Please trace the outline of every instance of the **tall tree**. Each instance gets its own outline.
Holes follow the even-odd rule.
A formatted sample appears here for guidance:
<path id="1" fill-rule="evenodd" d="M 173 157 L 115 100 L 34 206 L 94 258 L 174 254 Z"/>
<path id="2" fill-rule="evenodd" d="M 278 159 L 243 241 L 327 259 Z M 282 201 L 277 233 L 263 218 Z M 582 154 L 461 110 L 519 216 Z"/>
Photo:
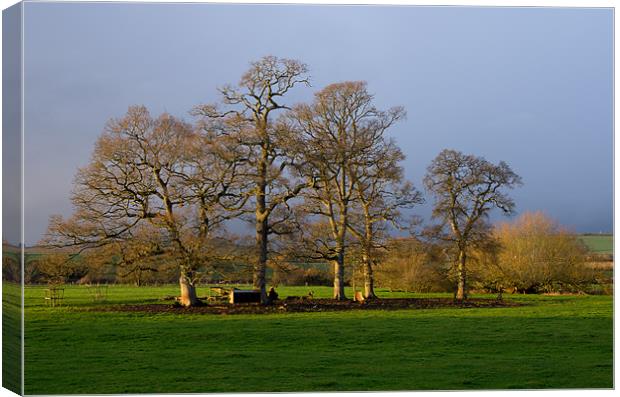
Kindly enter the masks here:
<path id="1" fill-rule="evenodd" d="M 364 278 L 364 295 L 366 299 L 375 298 L 374 287 L 373 267 L 376 262 L 375 253 L 378 249 L 385 248 L 385 242 L 389 226 L 403 229 L 401 209 L 412 208 L 416 204 L 423 202 L 420 192 L 414 188 L 410 182 L 404 180 L 402 168 L 399 164 L 405 157 L 393 140 L 379 141 L 368 156 L 366 164 L 355 164 L 353 172 L 356 176 L 356 182 L 353 186 L 354 192 L 354 203 L 352 215 L 352 221 L 348 223 L 349 229 L 359 242 L 361 255 L 361 262 Z"/>
<path id="2" fill-rule="evenodd" d="M 458 151 L 445 149 L 429 165 L 424 181 L 425 187 L 436 197 L 432 215 L 441 222 L 436 229 L 438 236 L 451 243 L 456 255 L 456 268 L 457 283 L 456 300 L 462 300 L 467 298 L 467 261 L 468 251 L 477 243 L 488 237 L 490 231 L 486 222 L 491 210 L 498 208 L 506 215 L 513 214 L 515 203 L 503 190 L 521 185 L 521 178 L 503 161 L 496 165 L 480 157 L 464 154 Z M 444 233 L 446 226 L 450 231 Z"/>
<path id="3" fill-rule="evenodd" d="M 325 241 L 324 252 L 329 252 L 334 268 L 334 299 L 345 299 L 344 282 L 345 253 L 351 206 L 356 197 L 356 185 L 364 175 L 366 169 L 373 166 L 373 155 L 384 142 L 384 132 L 395 122 L 403 117 L 405 113 L 402 108 L 396 107 L 386 111 L 379 110 L 372 104 L 373 96 L 367 90 L 367 83 L 359 81 L 332 84 L 315 94 L 314 103 L 298 105 L 289 115 L 290 122 L 295 130 L 299 131 L 296 152 L 302 154 L 304 159 L 303 167 L 298 170 L 304 175 L 313 177 L 316 183 L 303 194 L 307 210 L 310 214 L 325 217 L 328 222 L 331 235 L 330 241 Z"/>
<path id="4" fill-rule="evenodd" d="M 260 289 L 263 301 L 266 302 L 266 270 L 269 253 L 269 235 L 280 232 L 279 227 L 289 219 L 290 215 L 286 210 L 288 201 L 295 197 L 303 188 L 309 185 L 308 181 L 291 180 L 288 168 L 294 165 L 294 161 L 288 154 L 287 145 L 296 138 L 290 136 L 290 131 L 280 128 L 274 119 L 278 111 L 289 109 L 282 101 L 284 96 L 294 87 L 300 85 L 309 85 L 307 66 L 299 61 L 268 56 L 251 64 L 250 68 L 242 77 L 237 86 L 226 85 L 220 91 L 226 109 L 220 110 L 216 105 L 199 105 L 194 110 L 194 114 L 200 117 L 204 128 L 238 143 L 243 149 L 239 157 L 245 163 L 245 175 L 252 183 L 251 189 L 245 191 L 252 199 L 256 241 L 256 261 L 254 267 L 253 283 L 255 288 Z"/>
<path id="5" fill-rule="evenodd" d="M 205 224 L 217 224 L 229 216 L 222 208 L 222 201 L 228 207 L 236 203 L 230 201 L 235 183 L 235 167 L 221 162 L 224 156 L 208 155 L 219 150 L 202 135 L 197 133 L 192 126 L 167 114 L 154 119 L 144 106 L 130 107 L 125 117 L 111 120 L 97 142 L 90 163 L 78 171 L 72 196 L 75 213 L 67 221 L 58 216 L 51 219 L 47 241 L 54 245 L 75 246 L 85 249 L 95 248 L 132 238 L 134 232 L 145 222 L 165 235 L 168 250 L 172 252 L 178 263 L 180 275 L 181 303 L 187 306 L 196 305 L 198 301 L 195 289 L 199 268 L 206 263 L 204 248 L 208 246 L 208 232 L 204 230 Z M 209 169 L 212 179 L 204 179 L 205 168 Z M 198 229 L 192 220 L 200 212 Z M 206 145 L 212 149 L 197 154 Z M 237 197 L 237 203 L 242 206 L 242 200 Z"/>

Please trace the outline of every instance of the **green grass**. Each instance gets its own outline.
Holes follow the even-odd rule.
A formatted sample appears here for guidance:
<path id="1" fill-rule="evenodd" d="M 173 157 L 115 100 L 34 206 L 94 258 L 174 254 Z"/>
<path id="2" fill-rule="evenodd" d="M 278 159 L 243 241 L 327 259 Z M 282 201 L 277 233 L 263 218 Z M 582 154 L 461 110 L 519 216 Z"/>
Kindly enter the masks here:
<path id="1" fill-rule="evenodd" d="M 578 237 L 585 243 L 585 244 L 591 252 L 599 254 L 613 254 L 613 235 L 582 235 Z"/>
<path id="2" fill-rule="evenodd" d="M 21 285 L 5 282 L 2 287 L 2 386 L 18 394 L 21 394 L 21 375 L 22 371 L 21 364 Z"/>
<path id="3" fill-rule="evenodd" d="M 44 306 L 42 288 L 26 288 L 25 394 L 230 392 L 271 391 L 516 389 L 563 388 L 613 388 L 612 296 L 505 296 L 528 304 L 520 307 L 488 309 L 453 309 L 308 313 L 262 315 L 204 315 L 148 314 L 82 311 L 94 304 L 86 288 L 71 286 L 65 290 L 65 307 L 51 308 Z M 177 286 L 141 288 L 110 286 L 107 304 L 153 302 L 163 296 L 177 294 Z M 305 295 L 310 288 L 319 296 L 330 296 L 328 287 L 290 287 L 277 289 L 280 295 Z M 403 293 L 396 295 L 380 289 L 381 296 L 409 296 Z M 206 295 L 206 288 L 199 288 L 198 295 Z"/>

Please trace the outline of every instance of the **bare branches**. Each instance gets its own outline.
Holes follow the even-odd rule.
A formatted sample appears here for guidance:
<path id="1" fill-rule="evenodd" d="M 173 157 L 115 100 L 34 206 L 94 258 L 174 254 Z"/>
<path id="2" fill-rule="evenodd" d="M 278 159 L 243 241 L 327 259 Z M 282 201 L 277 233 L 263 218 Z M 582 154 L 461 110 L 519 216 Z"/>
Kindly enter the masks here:
<path id="1" fill-rule="evenodd" d="M 308 70 L 306 65 L 298 61 L 267 56 L 251 64 L 249 69 L 242 77 L 237 86 L 225 85 L 219 89 L 226 110 L 222 110 L 216 105 L 199 105 L 191 113 L 198 117 L 199 127 L 213 136 L 218 135 L 227 136 L 229 141 L 237 145 L 237 162 L 242 163 L 245 177 L 253 180 L 253 184 L 246 186 L 245 196 L 263 196 L 265 200 L 265 208 L 260 209 L 261 216 L 268 218 L 270 213 L 278 206 L 285 203 L 299 193 L 308 183 L 290 180 L 287 169 L 295 165 L 295 161 L 288 156 L 287 144 L 292 138 L 290 130 L 283 124 L 272 122 L 270 116 L 273 111 L 288 109 L 278 98 L 282 97 L 291 89 L 298 85 L 309 85 Z M 269 195 L 263 192 L 268 187 Z"/>
<path id="2" fill-rule="evenodd" d="M 72 196 L 75 212 L 68 221 L 55 216 L 51 219 L 46 242 L 55 246 L 75 246 L 82 250 L 120 244 L 121 262 L 130 267 L 137 259 L 128 258 L 123 252 L 135 246 L 136 240 L 135 232 L 148 226 L 154 236 L 163 236 L 167 242 L 157 247 L 165 247 L 190 283 L 197 277 L 197 269 L 205 264 L 205 250 L 216 228 L 240 211 L 247 200 L 241 193 L 245 186 L 240 177 L 239 150 L 234 141 L 196 130 L 192 125 L 166 114 L 153 118 L 144 106 L 133 106 L 123 118 L 110 120 L 96 144 L 90 163 L 78 171 Z M 136 269 L 143 271 L 150 266 L 139 265 Z M 147 250 L 140 255 L 150 256 L 153 252 Z"/>
<path id="3" fill-rule="evenodd" d="M 296 106 L 287 116 L 286 124 L 296 131 L 299 138 L 290 149 L 302 160 L 296 170 L 299 175 L 314 180 L 313 186 L 302 193 L 307 213 L 324 217 L 329 231 L 327 240 L 317 239 L 315 244 L 323 243 L 318 252 L 334 261 L 336 275 L 334 297 L 343 298 L 342 278 L 348 229 L 358 236 L 362 233 L 351 225 L 351 214 L 357 201 L 367 200 L 366 211 L 372 206 L 380 207 L 379 200 L 363 194 L 374 184 L 377 189 L 376 195 L 384 199 L 389 197 L 378 192 L 388 185 L 376 182 L 386 177 L 388 171 L 396 174 L 389 177 L 398 184 L 401 171 L 391 168 L 380 175 L 380 165 L 374 164 L 385 155 L 392 155 L 395 163 L 402 157 L 402 152 L 392 153 L 394 148 L 384 137 L 384 132 L 394 123 L 405 116 L 404 110 L 399 107 L 380 112 L 372 103 L 373 97 L 367 90 L 365 82 L 354 81 L 332 84 L 317 93 L 312 104 Z M 396 219 L 394 210 L 392 215 L 384 207 L 383 217 Z M 368 219 L 370 225 L 380 221 Z M 379 213 L 373 211 L 373 216 L 378 217 Z"/>
<path id="4" fill-rule="evenodd" d="M 432 217 L 438 218 L 447 223 L 454 229 L 455 234 L 459 234 L 466 240 L 478 220 L 486 219 L 493 208 L 497 208 L 506 214 L 511 214 L 514 209 L 514 201 L 500 189 L 505 188 L 513 188 L 522 184 L 520 177 L 512 171 L 504 161 L 495 166 L 483 158 L 464 154 L 451 150 L 444 150 L 436 157 L 428 168 L 428 173 L 424 180 L 427 189 L 437 197 Z"/>
<path id="5" fill-rule="evenodd" d="M 290 130 L 272 121 L 272 112 L 290 109 L 282 100 L 291 89 L 297 86 L 309 85 L 308 66 L 298 61 L 267 56 L 251 64 L 236 86 L 226 85 L 219 89 L 225 110 L 221 110 L 215 105 L 199 105 L 191 113 L 198 117 L 199 126 L 210 136 L 226 136 L 229 142 L 234 142 L 238 150 L 236 158 L 239 163 L 246 180 L 250 182 L 238 190 L 239 196 L 245 197 L 234 204 L 253 204 L 253 209 L 245 208 L 247 212 L 253 211 L 257 237 L 257 263 L 255 267 L 254 283 L 256 288 L 260 288 L 266 299 L 265 280 L 265 271 L 268 255 L 268 235 L 273 234 L 280 234 L 282 222 L 270 223 L 270 215 L 274 212 L 288 210 L 288 202 L 313 182 L 296 180 L 288 170 L 296 164 L 288 154 L 288 144 L 292 137 Z"/>

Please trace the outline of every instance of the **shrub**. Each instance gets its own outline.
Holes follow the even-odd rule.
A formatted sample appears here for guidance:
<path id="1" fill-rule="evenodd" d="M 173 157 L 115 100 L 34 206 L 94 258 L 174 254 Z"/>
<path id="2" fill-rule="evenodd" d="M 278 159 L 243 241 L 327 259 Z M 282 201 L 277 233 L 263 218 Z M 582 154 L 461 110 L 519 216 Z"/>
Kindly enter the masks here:
<path id="1" fill-rule="evenodd" d="M 378 287 L 417 292 L 440 292 L 452 290 L 452 284 L 447 277 L 447 270 L 441 260 L 441 256 L 436 247 L 411 238 L 412 239 L 395 239 L 391 241 L 383 258 L 375 269 L 375 282 Z"/>
<path id="2" fill-rule="evenodd" d="M 480 278 L 483 283 L 499 285 L 503 288 L 529 293 L 572 292 L 583 291 L 585 286 L 596 281 L 594 272 L 585 266 L 586 250 L 575 234 L 561 227 L 554 221 L 539 211 L 535 213 L 525 213 L 511 223 L 502 223 L 494 229 L 494 236 L 501 247 L 496 254 L 487 256 L 480 267 Z"/>
<path id="3" fill-rule="evenodd" d="M 330 272 L 313 267 L 304 268 L 290 264 L 280 264 L 274 274 L 271 281 L 273 285 L 279 285 L 279 284 L 291 286 L 300 285 L 323 285 L 328 286 L 333 284 L 333 276 Z"/>

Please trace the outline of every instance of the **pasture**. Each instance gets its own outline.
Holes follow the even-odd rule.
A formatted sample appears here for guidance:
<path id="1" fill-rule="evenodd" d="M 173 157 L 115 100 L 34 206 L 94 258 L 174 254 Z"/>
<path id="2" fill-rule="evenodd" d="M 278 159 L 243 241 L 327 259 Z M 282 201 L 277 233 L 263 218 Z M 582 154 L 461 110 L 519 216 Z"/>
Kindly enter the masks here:
<path id="1" fill-rule="evenodd" d="M 579 237 L 584 243 L 590 252 L 597 254 L 609 255 L 613 254 L 614 245 L 613 240 L 613 235 L 609 235 L 603 234 L 599 235 L 591 234 L 581 235 Z"/>
<path id="2" fill-rule="evenodd" d="M 63 306 L 52 308 L 45 305 L 42 287 L 27 287 L 25 301 L 25 394 L 145 393 L 287 391 L 519 389 L 558 388 L 613 388 L 613 327 L 612 296 L 549 296 L 505 295 L 504 300 L 524 303 L 517 307 L 487 308 L 459 308 L 356 311 L 345 312 L 219 315 L 205 314 L 148 313 L 92 310 L 113 305 L 150 303 L 167 304 L 161 297 L 178 294 L 178 286 L 157 287 L 109 286 L 106 302 L 93 302 L 91 290 L 83 286 L 66 286 Z M 280 297 L 306 294 L 311 288 L 317 298 L 331 296 L 329 287 L 280 287 Z M 380 289 L 378 293 L 382 298 L 424 296 L 405 293 L 393 293 Z M 207 295 L 207 287 L 197 289 L 199 296 Z"/>

